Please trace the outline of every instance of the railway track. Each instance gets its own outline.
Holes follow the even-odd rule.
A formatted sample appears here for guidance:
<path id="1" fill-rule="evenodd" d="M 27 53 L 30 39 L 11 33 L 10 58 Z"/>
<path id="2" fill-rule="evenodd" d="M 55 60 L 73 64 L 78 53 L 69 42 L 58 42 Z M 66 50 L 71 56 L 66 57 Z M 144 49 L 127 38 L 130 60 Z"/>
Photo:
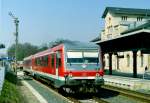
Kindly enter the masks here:
<path id="1" fill-rule="evenodd" d="M 150 103 L 150 95 L 148 94 L 146 94 L 138 92 L 125 89 L 112 86 L 106 85 L 102 86 L 103 89 L 112 90 L 110 91 L 118 92 L 119 95 L 121 95 L 125 96 L 129 98 L 133 98 L 133 99 L 141 101 L 141 102 Z"/>
<path id="2" fill-rule="evenodd" d="M 131 91 L 123 89 L 110 86 L 105 85 L 101 88 L 100 92 L 96 93 L 91 93 L 83 94 L 85 93 L 81 94 L 83 93 L 77 94 L 67 94 L 67 95 L 63 93 L 60 93 L 58 89 L 56 89 L 52 86 L 48 84 L 44 81 L 44 82 L 40 80 L 34 79 L 35 82 L 37 82 L 45 88 L 53 89 L 51 90 L 56 93 L 53 94 L 61 95 L 60 96 L 61 98 L 65 98 L 66 103 L 127 103 L 125 102 L 132 103 L 150 103 L 150 95 L 148 95 L 144 94 Z M 55 103 L 57 103 L 56 101 Z"/>
<path id="3" fill-rule="evenodd" d="M 30 80 L 31 83 L 32 81 L 38 83 L 40 85 L 44 88 L 48 88 L 49 90 L 50 91 L 60 97 L 64 99 L 69 103 L 108 103 L 108 102 L 102 99 L 98 98 L 94 96 L 93 95 L 93 94 L 88 95 L 90 94 L 67 94 L 67 95 L 61 92 L 60 94 L 60 91 L 47 83 L 47 82 L 40 79 L 37 79 L 33 78 L 31 82 Z"/>
<path id="4" fill-rule="evenodd" d="M 79 94 L 74 94 L 67 97 L 68 98 L 71 100 L 74 99 L 72 100 L 77 100 L 73 103 L 110 103 L 105 100 L 97 97 L 96 96 L 96 95 L 92 93 L 93 94 L 85 93 L 81 93 Z"/>

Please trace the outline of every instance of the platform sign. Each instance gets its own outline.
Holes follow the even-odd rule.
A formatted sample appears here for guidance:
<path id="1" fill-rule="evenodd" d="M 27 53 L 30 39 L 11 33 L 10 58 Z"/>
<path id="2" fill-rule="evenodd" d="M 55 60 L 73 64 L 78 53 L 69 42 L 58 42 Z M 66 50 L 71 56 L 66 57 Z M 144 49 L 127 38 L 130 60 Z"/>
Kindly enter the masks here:
<path id="1" fill-rule="evenodd" d="M 5 60 L 9 61 L 13 61 L 15 59 L 11 57 L 0 57 L 0 61 Z"/>

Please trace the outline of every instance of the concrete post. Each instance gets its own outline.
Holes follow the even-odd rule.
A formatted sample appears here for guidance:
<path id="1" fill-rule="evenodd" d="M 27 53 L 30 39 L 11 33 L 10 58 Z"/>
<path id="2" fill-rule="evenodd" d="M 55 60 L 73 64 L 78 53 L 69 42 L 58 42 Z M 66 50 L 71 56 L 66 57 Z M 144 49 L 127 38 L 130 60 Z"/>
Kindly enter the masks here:
<path id="1" fill-rule="evenodd" d="M 137 76 L 137 51 L 133 51 L 133 77 L 136 78 Z"/>
<path id="2" fill-rule="evenodd" d="M 109 75 L 112 75 L 112 53 L 109 53 Z"/>
<path id="3" fill-rule="evenodd" d="M 101 58 L 102 64 L 102 68 L 103 70 L 105 66 L 104 59 L 104 54 L 101 50 Z"/>

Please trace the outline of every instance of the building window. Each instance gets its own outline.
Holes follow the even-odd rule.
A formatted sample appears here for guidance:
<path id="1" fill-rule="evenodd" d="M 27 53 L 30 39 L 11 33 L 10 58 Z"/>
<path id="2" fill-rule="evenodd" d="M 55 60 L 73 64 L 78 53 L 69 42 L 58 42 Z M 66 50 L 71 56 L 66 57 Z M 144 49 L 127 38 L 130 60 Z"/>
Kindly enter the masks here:
<path id="1" fill-rule="evenodd" d="M 128 53 L 127 58 L 127 67 L 131 66 L 130 65 L 130 57 Z"/>
<path id="2" fill-rule="evenodd" d="M 143 17 L 137 17 L 137 21 L 142 21 Z"/>
<path id="3" fill-rule="evenodd" d="M 122 21 L 127 21 L 127 16 L 122 16 Z"/>
<path id="4" fill-rule="evenodd" d="M 108 29 L 109 34 L 112 34 L 113 31 L 113 27 L 111 26 L 109 26 Z"/>
<path id="5" fill-rule="evenodd" d="M 115 34 L 118 35 L 119 33 L 119 29 L 118 25 L 116 26 L 115 26 L 114 30 L 115 28 Z"/>
<path id="6" fill-rule="evenodd" d="M 111 20 L 110 16 L 108 20 L 109 24 L 110 26 L 111 24 Z"/>
<path id="7" fill-rule="evenodd" d="M 143 63 L 144 57 L 142 53 L 141 56 L 141 67 L 143 67 L 144 61 Z"/>
<path id="8" fill-rule="evenodd" d="M 112 34 L 108 34 L 107 37 L 107 39 L 112 39 Z"/>

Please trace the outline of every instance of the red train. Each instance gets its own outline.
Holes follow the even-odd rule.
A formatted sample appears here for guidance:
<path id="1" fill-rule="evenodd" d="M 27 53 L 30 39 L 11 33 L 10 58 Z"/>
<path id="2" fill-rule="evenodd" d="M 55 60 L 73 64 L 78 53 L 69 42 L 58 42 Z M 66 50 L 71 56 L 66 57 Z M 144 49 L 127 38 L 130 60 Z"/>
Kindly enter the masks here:
<path id="1" fill-rule="evenodd" d="M 104 74 L 102 67 L 100 51 L 99 47 L 96 45 L 91 43 L 73 42 L 68 41 L 61 44 L 47 50 L 43 51 L 31 56 L 24 58 L 24 71 L 25 73 L 29 73 L 37 77 L 42 78 L 43 78 L 48 81 L 56 87 L 59 88 L 68 87 L 73 89 L 75 86 L 75 89 L 85 86 L 90 87 L 98 87 L 104 84 L 103 76 Z"/>

